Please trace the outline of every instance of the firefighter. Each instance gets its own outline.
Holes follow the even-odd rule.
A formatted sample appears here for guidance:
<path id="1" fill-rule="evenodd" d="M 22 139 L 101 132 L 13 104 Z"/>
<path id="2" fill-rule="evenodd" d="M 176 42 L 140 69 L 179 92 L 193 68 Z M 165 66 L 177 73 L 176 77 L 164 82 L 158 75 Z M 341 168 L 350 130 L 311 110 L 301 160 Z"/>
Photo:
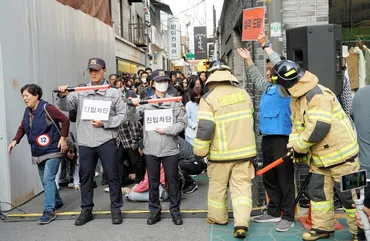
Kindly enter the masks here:
<path id="1" fill-rule="evenodd" d="M 251 182 L 254 177 L 254 167 L 251 160 L 256 157 L 256 149 L 255 136 L 253 126 L 253 108 L 250 96 L 246 91 L 235 86 L 234 85 L 239 83 L 235 76 L 231 73 L 230 68 L 221 60 L 215 60 L 211 65 L 209 70 L 211 74 L 205 84 L 210 89 L 200 100 L 198 116 L 198 124 L 194 141 L 194 152 L 198 160 L 207 156 L 209 161 L 207 172 L 209 177 L 208 204 L 208 213 L 207 222 L 213 224 L 226 225 L 228 222 L 228 215 L 227 210 L 228 200 L 227 190 L 229 186 L 233 206 L 234 218 L 234 237 L 239 238 L 245 238 L 248 230 L 252 205 L 252 201 Z M 242 126 L 245 131 L 240 131 Z"/>
<path id="2" fill-rule="evenodd" d="M 336 190 L 345 211 L 349 227 L 349 231 L 353 234 L 353 240 L 357 240 L 357 230 L 355 218 L 355 209 L 352 208 L 353 200 L 356 196 L 355 192 L 340 192 L 340 176 L 355 171 L 359 169 L 357 140 L 348 117 L 344 112 L 334 93 L 329 89 L 319 84 L 318 78 L 313 74 L 300 67 L 297 63 L 287 60 L 283 60 L 274 66 L 271 77 L 272 81 L 281 85 L 292 97 L 290 106 L 292 114 L 292 132 L 289 138 L 288 149 L 293 150 L 295 156 L 300 156 L 305 155 L 309 161 L 311 176 L 308 188 L 312 215 L 312 227 L 310 231 L 302 235 L 303 240 L 316 240 L 329 237 L 335 231 L 334 227 L 335 219 L 334 214 L 333 187 Z"/>

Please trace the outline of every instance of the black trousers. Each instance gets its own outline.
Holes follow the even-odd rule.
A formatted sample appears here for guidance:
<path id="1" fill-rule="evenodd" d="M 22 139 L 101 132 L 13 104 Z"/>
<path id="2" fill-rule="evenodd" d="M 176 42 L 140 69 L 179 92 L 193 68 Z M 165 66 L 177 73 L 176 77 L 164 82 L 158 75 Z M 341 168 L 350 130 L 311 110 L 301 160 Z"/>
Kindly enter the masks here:
<path id="1" fill-rule="evenodd" d="M 275 217 L 280 217 L 283 211 L 283 219 L 290 221 L 294 221 L 295 211 L 294 203 L 295 199 L 294 178 L 294 165 L 292 161 L 287 161 L 267 172 L 263 176 L 263 182 L 267 193 L 270 199 L 267 209 L 268 214 Z M 273 162 L 287 153 L 287 145 L 289 137 L 287 136 L 272 135 L 270 136 L 263 136 L 262 143 L 263 164 L 265 166 Z"/>
<path id="2" fill-rule="evenodd" d="M 180 191 L 179 182 L 178 163 L 179 155 L 168 156 L 159 158 L 159 157 L 148 155 L 144 155 L 148 173 L 149 185 L 149 210 L 151 214 L 160 214 L 161 210 L 161 206 L 159 198 L 160 172 L 160 163 L 162 162 L 164 169 L 166 182 L 168 183 L 170 200 L 170 212 L 172 216 L 180 215 L 180 205 L 181 195 Z"/>
<path id="3" fill-rule="evenodd" d="M 93 198 L 94 179 L 96 166 L 97 164 L 98 158 L 100 158 L 105 172 L 106 172 L 108 180 L 110 192 L 109 191 L 111 203 L 110 208 L 112 213 L 120 212 L 123 202 L 121 187 L 118 178 L 117 155 L 117 150 L 116 145 L 114 140 L 111 140 L 97 147 L 92 148 L 84 146 L 79 146 L 80 169 L 79 170 L 81 186 L 81 209 L 91 209 L 94 207 Z"/>
<path id="4" fill-rule="evenodd" d="M 191 162 L 180 161 L 179 164 L 180 170 L 181 170 L 185 180 L 184 188 L 194 183 L 194 179 L 189 175 L 197 175 L 201 174 L 206 167 L 206 164 L 203 162 L 199 163 Z"/>

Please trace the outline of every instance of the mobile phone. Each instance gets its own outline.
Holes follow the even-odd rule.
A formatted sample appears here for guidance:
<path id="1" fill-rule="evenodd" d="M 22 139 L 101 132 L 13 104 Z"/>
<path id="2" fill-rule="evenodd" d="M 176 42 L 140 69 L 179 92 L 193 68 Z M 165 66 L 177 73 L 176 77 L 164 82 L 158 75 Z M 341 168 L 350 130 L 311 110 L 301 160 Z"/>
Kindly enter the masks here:
<path id="1" fill-rule="evenodd" d="M 367 185 L 367 171 L 365 170 L 360 170 L 354 172 L 343 175 L 340 177 L 340 181 L 341 191 L 343 192 L 352 190 L 356 189 L 360 189 L 366 187 Z"/>

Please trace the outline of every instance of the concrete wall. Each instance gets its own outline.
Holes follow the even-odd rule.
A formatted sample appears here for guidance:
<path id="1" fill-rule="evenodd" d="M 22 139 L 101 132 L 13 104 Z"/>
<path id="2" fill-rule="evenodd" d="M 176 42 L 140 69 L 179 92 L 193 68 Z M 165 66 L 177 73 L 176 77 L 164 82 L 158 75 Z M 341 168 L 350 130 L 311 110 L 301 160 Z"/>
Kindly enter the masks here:
<path id="1" fill-rule="evenodd" d="M 241 42 L 241 32 L 242 10 L 248 8 L 265 6 L 266 0 L 253 0 L 233 1 L 225 0 L 221 15 L 219 22 L 220 40 L 220 56 L 225 59 L 233 70 L 234 75 L 250 90 L 254 102 L 255 114 L 254 112 L 255 126 L 255 132 L 259 134 L 258 119 L 260 99 L 262 92 L 254 88 L 253 84 L 247 79 L 245 65 L 243 60 L 235 50 L 239 47 L 245 47 L 250 50 L 255 64 L 263 75 L 265 75 L 265 62 L 266 56 L 257 41 L 251 41 Z M 327 0 L 283 0 L 283 27 L 284 47 L 283 54 L 286 55 L 286 49 L 285 30 L 289 28 L 307 25 L 320 24 L 324 24 L 328 23 L 329 8 Z M 261 184 L 253 188 L 258 188 L 259 195 L 258 199 L 260 202 L 264 200 L 263 187 L 259 178 L 256 178 L 255 182 Z M 257 162 L 262 162 L 261 151 L 261 136 L 257 135 L 257 139 L 258 153 Z M 269 30 L 267 19 L 265 19 L 265 29 Z"/>
<path id="2" fill-rule="evenodd" d="M 0 10 L 0 44 L 1 48 L 0 57 L 0 179 L 1 186 L 0 191 L 0 200 L 12 203 L 17 206 L 42 191 L 42 187 L 38 176 L 37 167 L 31 164 L 30 148 L 25 138 L 16 147 L 12 155 L 8 156 L 5 150 L 15 134 L 20 123 L 25 107 L 20 94 L 20 90 L 26 83 L 35 83 L 41 86 L 44 92 L 43 99 L 53 103 L 52 90 L 58 86 L 64 84 L 74 85 L 89 81 L 88 74 L 86 70 L 89 57 L 101 57 L 106 61 L 108 73 L 115 68 L 115 49 L 113 29 L 97 19 L 55 1 L 45 0 L 14 0 L 12 1 L 3 1 Z"/>

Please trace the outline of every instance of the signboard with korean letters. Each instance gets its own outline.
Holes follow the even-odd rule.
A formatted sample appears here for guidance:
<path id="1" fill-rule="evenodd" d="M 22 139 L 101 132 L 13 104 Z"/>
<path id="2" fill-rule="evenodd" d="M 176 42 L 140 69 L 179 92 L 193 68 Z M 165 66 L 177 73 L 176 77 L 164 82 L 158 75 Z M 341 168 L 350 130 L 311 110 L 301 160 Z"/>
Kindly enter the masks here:
<path id="1" fill-rule="evenodd" d="M 264 7 L 257 7 L 255 8 L 244 9 L 243 12 L 243 20 L 242 37 L 242 41 L 250 41 L 257 40 L 258 35 L 262 32 L 264 31 L 265 9 Z"/>
<path id="2" fill-rule="evenodd" d="M 144 116 L 145 118 L 144 123 L 145 131 L 152 131 L 157 129 L 158 128 L 162 128 L 164 129 L 173 125 L 173 110 L 171 109 L 160 109 L 156 110 L 145 110 Z"/>
<path id="3" fill-rule="evenodd" d="M 178 19 L 174 18 L 175 19 L 169 19 L 168 22 L 168 38 L 169 36 L 168 43 L 169 47 L 168 54 L 168 58 L 171 60 L 177 60 L 181 58 L 181 46 L 180 42 L 181 38 L 180 33 L 181 28 L 180 27 L 180 23 Z"/>
<path id="4" fill-rule="evenodd" d="M 111 101 L 91 100 L 85 99 L 83 102 L 81 117 L 82 120 L 95 120 L 108 121 L 111 105 Z"/>

